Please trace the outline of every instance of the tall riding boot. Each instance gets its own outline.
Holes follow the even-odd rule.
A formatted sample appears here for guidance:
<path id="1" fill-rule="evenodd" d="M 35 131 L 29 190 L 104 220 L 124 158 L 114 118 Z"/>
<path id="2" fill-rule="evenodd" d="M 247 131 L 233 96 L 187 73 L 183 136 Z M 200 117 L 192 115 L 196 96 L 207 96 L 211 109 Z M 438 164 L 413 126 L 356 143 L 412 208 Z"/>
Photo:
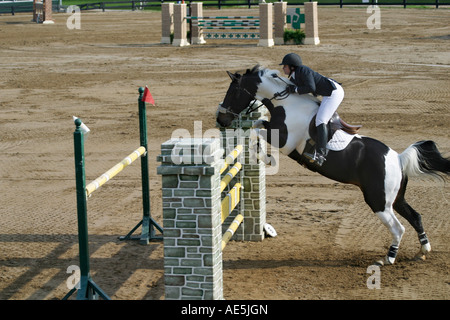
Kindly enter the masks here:
<path id="1" fill-rule="evenodd" d="M 326 161 L 326 157 L 328 153 L 328 149 L 326 147 L 328 140 L 328 132 L 327 125 L 325 124 L 321 124 L 315 128 L 317 128 L 317 133 L 316 146 L 314 154 L 304 153 L 305 156 L 310 159 L 311 162 L 313 162 L 319 166 L 322 166 L 324 161 Z"/>

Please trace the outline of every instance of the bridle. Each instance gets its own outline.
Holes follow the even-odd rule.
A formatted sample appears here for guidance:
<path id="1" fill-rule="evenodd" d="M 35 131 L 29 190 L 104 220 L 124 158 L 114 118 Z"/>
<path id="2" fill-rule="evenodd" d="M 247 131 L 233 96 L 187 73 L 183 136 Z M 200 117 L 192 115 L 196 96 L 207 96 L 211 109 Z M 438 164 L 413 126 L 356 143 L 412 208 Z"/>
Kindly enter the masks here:
<path id="1" fill-rule="evenodd" d="M 251 97 L 252 98 L 252 102 L 245 114 L 247 115 L 255 111 L 262 106 L 260 104 L 254 107 L 255 103 L 258 101 L 255 97 L 255 95 L 250 93 L 246 88 L 241 88 L 239 85 L 237 89 L 238 90 L 245 93 Z M 280 92 L 276 92 L 272 98 L 268 99 L 269 101 L 276 100 L 283 100 L 287 98 L 290 94 L 287 90 L 286 88 L 285 90 L 284 90 Z M 238 117 L 240 113 L 233 112 L 231 109 L 231 105 L 227 108 L 223 107 L 221 103 L 220 103 L 218 107 L 218 112 L 224 114 L 229 114 L 233 115 L 234 119 Z M 275 73 L 271 75 L 273 76 L 271 77 L 276 78 L 288 85 L 289 84 L 285 81 Z"/>
<path id="2" fill-rule="evenodd" d="M 220 102 L 218 109 L 219 113 L 230 114 L 234 116 L 234 118 L 238 117 L 240 113 L 236 113 L 231 110 L 231 105 L 227 108 L 223 107 L 221 103 Z M 256 102 L 257 100 L 254 95 L 253 95 L 245 88 L 241 88 L 240 86 L 236 89 L 238 90 L 245 93 L 251 97 L 253 102 L 249 108 L 250 110 Z M 256 107 L 252 112 L 257 109 Z M 250 113 L 248 112 L 248 110 L 246 114 Z"/>

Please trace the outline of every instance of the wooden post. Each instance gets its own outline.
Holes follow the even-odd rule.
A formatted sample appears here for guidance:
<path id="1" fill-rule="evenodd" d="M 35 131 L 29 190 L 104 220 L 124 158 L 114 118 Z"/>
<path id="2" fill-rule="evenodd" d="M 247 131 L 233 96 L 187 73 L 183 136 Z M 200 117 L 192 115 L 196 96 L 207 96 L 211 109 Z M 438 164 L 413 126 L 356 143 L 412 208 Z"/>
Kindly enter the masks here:
<path id="1" fill-rule="evenodd" d="M 192 23 L 192 19 L 191 22 L 191 38 L 192 44 L 204 44 L 207 42 L 204 40 L 202 28 L 198 26 L 197 22 L 194 26 Z M 203 3 L 201 2 L 195 2 L 191 3 L 191 14 L 189 14 L 193 17 L 203 17 Z"/>
<path id="2" fill-rule="evenodd" d="M 305 35 L 304 44 L 311 45 L 317 45 L 320 43 L 318 29 L 318 19 L 317 6 L 317 2 L 304 2 L 305 16 Z"/>
<path id="3" fill-rule="evenodd" d="M 43 24 L 54 24 L 54 22 L 52 19 L 52 0 L 43 0 L 44 6 L 43 12 L 44 10 Z"/>
<path id="4" fill-rule="evenodd" d="M 172 3 L 162 3 L 161 6 L 161 12 L 162 32 L 161 43 L 164 44 L 169 44 L 171 43 L 170 38 L 173 31 L 173 13 L 174 9 L 173 8 L 174 4 Z"/>
<path id="5" fill-rule="evenodd" d="M 259 41 L 258 46 L 269 47 L 274 46 L 273 33 L 273 3 L 259 3 L 260 26 L 260 37 Z"/>
<path id="6" fill-rule="evenodd" d="M 186 18 L 187 14 L 187 4 L 174 4 L 174 12 L 173 16 L 174 22 L 174 37 L 172 45 L 175 46 L 188 46 L 189 44 L 187 40 L 187 22 Z"/>
<path id="7" fill-rule="evenodd" d="M 275 17 L 274 28 L 274 41 L 275 45 L 283 45 L 284 43 L 284 31 L 286 27 L 287 2 L 275 2 L 274 5 L 274 13 Z"/>

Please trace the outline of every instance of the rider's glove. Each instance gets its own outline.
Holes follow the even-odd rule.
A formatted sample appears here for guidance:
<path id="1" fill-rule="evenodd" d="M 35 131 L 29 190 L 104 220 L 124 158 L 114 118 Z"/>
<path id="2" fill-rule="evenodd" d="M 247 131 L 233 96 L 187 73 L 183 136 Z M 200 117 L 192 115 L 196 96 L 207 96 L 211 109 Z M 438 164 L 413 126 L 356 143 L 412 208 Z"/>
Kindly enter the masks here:
<path id="1" fill-rule="evenodd" d="M 286 87 L 286 91 L 289 93 L 296 93 L 297 91 L 297 87 L 295 85 L 291 84 Z"/>

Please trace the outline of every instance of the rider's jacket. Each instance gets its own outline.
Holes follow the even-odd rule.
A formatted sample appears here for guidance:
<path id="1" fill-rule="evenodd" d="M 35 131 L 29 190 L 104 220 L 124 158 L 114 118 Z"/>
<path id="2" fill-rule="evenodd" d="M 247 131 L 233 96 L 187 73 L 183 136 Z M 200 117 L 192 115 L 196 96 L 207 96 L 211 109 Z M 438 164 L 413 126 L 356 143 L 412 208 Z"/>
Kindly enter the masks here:
<path id="1" fill-rule="evenodd" d="M 296 67 L 294 71 L 290 74 L 290 79 L 297 87 L 297 93 L 302 94 L 308 93 L 312 93 L 316 95 L 326 96 L 330 96 L 332 92 L 336 87 L 332 81 L 328 78 L 314 71 L 310 68 L 304 65 Z"/>

